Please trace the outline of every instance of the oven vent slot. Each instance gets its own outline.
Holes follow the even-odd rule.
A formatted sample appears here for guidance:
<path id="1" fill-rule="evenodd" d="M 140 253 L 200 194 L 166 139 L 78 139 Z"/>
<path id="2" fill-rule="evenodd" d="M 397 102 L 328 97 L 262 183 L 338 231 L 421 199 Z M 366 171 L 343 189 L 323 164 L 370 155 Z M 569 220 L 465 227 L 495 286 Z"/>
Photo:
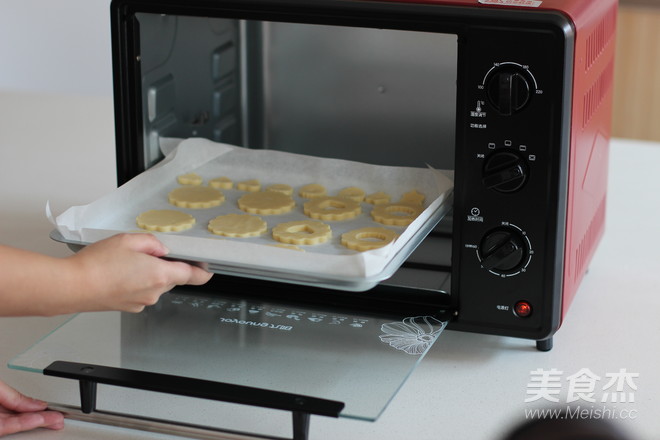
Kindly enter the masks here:
<path id="1" fill-rule="evenodd" d="M 592 253 L 597 240 L 604 226 L 606 201 L 605 197 L 603 197 L 599 204 L 597 209 L 586 231 L 586 232 L 575 251 L 574 280 L 578 282 L 584 269 L 585 264 L 589 259 L 590 254 Z"/>
<path id="2" fill-rule="evenodd" d="M 589 70 L 611 40 L 615 33 L 617 8 L 613 7 L 603 18 L 588 37 L 586 43 L 585 70 Z"/>
<path id="3" fill-rule="evenodd" d="M 614 67 L 613 60 L 610 61 L 587 92 L 583 95 L 583 122 L 582 127 L 585 128 L 589 123 L 591 119 L 598 109 L 600 105 L 608 94 L 613 84 L 614 72 Z"/>

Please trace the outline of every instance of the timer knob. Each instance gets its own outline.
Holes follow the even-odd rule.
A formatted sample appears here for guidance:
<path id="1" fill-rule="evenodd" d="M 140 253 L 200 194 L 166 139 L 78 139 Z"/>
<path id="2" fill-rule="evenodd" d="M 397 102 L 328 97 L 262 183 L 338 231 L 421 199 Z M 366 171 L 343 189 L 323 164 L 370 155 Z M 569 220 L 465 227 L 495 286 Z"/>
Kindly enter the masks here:
<path id="1" fill-rule="evenodd" d="M 531 96 L 531 87 L 525 71 L 522 69 L 511 66 L 507 66 L 498 68 L 491 73 L 486 81 L 486 90 L 488 99 L 491 105 L 500 113 L 506 116 L 510 116 L 519 111 L 527 104 Z"/>
<path id="2" fill-rule="evenodd" d="M 502 227 L 486 234 L 482 240 L 479 249 L 479 253 L 482 267 L 488 270 L 499 272 L 508 272 L 516 269 L 524 263 L 528 252 L 524 238 L 518 230 L 508 227 Z"/>
<path id="3" fill-rule="evenodd" d="M 523 158 L 516 154 L 510 151 L 498 151 L 487 157 L 484 165 L 482 181 L 487 188 L 504 193 L 514 192 L 522 188 L 527 179 L 528 173 L 528 169 L 527 164 Z"/>

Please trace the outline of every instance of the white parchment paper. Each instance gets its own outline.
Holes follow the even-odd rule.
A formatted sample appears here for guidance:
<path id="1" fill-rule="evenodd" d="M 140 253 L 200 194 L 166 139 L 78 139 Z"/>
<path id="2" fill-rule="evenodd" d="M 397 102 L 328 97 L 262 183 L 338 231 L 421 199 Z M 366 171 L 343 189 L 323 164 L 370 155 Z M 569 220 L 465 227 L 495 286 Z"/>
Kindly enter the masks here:
<path id="1" fill-rule="evenodd" d="M 269 150 L 254 150 L 217 143 L 205 139 L 191 138 L 182 141 L 168 153 L 164 160 L 107 195 L 87 205 L 71 207 L 55 219 L 56 227 L 65 240 L 76 243 L 89 244 L 117 233 L 138 231 L 134 218 L 142 212 L 153 209 L 177 209 L 195 216 L 196 224 L 191 230 L 175 233 L 155 233 L 176 257 L 253 270 L 344 278 L 375 278 L 403 245 L 413 238 L 420 227 L 435 215 L 453 190 L 452 174 L 431 169 L 379 166 L 334 159 L 321 158 Z M 319 183 L 326 187 L 329 195 L 336 195 L 338 191 L 349 186 L 357 186 L 369 193 L 383 191 L 389 193 L 395 202 L 406 192 L 417 190 L 426 196 L 425 210 L 408 228 L 385 225 L 401 235 L 395 242 L 383 248 L 365 252 L 351 251 L 340 244 L 341 233 L 367 226 L 384 226 L 373 221 L 370 215 L 372 205 L 362 203 L 363 213 L 355 219 L 347 221 L 327 221 L 333 231 L 332 241 L 320 245 L 300 246 L 305 252 L 295 251 L 271 246 L 278 243 L 271 236 L 271 228 L 282 222 L 306 219 L 302 207 L 306 200 L 297 196 L 297 188 L 310 183 Z M 271 184 L 284 183 L 293 186 L 296 206 L 293 212 L 280 215 L 261 216 L 268 224 L 268 232 L 261 237 L 243 238 L 227 238 L 214 235 L 207 230 L 207 223 L 216 216 L 231 213 L 243 213 L 237 206 L 237 199 L 246 193 L 235 189 L 223 190 L 226 200 L 221 206 L 207 209 L 182 209 L 168 204 L 168 193 L 179 186 L 176 176 L 192 172 L 202 175 L 205 183 L 216 177 L 227 176 L 235 182 L 259 178 L 263 188 Z"/>

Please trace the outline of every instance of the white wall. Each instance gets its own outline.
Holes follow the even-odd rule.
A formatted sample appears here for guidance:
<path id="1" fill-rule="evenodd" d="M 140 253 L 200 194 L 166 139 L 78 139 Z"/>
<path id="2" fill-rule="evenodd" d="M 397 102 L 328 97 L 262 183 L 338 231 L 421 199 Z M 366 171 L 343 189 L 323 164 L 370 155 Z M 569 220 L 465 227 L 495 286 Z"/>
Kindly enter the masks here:
<path id="1" fill-rule="evenodd" d="M 110 96 L 112 92 L 109 0 L 0 0 L 0 89 Z"/>

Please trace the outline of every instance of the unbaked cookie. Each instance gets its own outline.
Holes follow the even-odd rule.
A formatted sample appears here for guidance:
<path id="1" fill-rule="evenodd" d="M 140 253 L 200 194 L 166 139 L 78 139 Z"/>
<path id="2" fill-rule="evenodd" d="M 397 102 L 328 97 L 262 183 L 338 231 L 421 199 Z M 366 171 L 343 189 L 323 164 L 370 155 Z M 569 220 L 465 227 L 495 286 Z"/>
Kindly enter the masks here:
<path id="1" fill-rule="evenodd" d="M 316 198 L 326 196 L 327 192 L 326 188 L 322 185 L 318 184 L 309 184 L 303 186 L 299 189 L 299 193 L 300 197 L 307 198 Z"/>
<path id="2" fill-rule="evenodd" d="M 424 209 L 422 205 L 405 203 L 390 203 L 386 204 L 376 205 L 371 212 L 371 215 L 375 221 L 387 225 L 406 226 L 410 224 Z"/>
<path id="3" fill-rule="evenodd" d="M 269 246 L 281 248 L 298 251 L 303 252 L 305 252 L 305 250 L 295 245 L 286 244 L 282 243 L 278 243 L 280 244 L 272 244 L 267 246 Z"/>
<path id="4" fill-rule="evenodd" d="M 172 190 L 168 195 L 168 199 L 170 203 L 176 206 L 184 208 L 191 208 L 195 209 L 208 208 L 218 206 L 224 202 L 225 198 L 223 193 L 216 189 L 204 186 L 184 186 Z"/>
<path id="5" fill-rule="evenodd" d="M 184 185 L 200 185 L 202 182 L 202 177 L 199 175 L 195 173 L 190 173 L 186 174 L 180 175 L 177 178 L 178 183 Z"/>
<path id="6" fill-rule="evenodd" d="M 338 196 L 345 197 L 357 202 L 362 202 L 365 197 L 365 192 L 363 189 L 356 187 L 347 187 L 338 192 Z"/>
<path id="7" fill-rule="evenodd" d="M 240 209 L 248 213 L 265 215 L 282 214 L 290 211 L 295 207 L 295 202 L 292 197 L 278 192 L 267 191 L 261 192 L 252 192 L 244 195 L 238 199 L 238 205 Z"/>
<path id="8" fill-rule="evenodd" d="M 330 226 L 320 221 L 308 220 L 298 220 L 279 224 L 273 228 L 272 233 L 274 239 L 283 243 L 298 245 L 313 245 L 323 243 L 330 239 L 332 232 Z"/>
<path id="9" fill-rule="evenodd" d="M 390 195 L 384 192 L 380 191 L 375 193 L 370 194 L 365 197 L 365 202 L 375 205 L 389 203 L 391 199 Z"/>
<path id="10" fill-rule="evenodd" d="M 424 203 L 425 197 L 424 195 L 415 190 L 406 193 L 401 196 L 400 202 L 404 203 L 413 204 L 417 204 L 421 205 Z"/>
<path id="11" fill-rule="evenodd" d="M 310 200 L 303 205 L 303 210 L 305 214 L 314 219 L 335 221 L 352 219 L 361 214 L 361 208 L 360 203 L 343 197 L 337 197 L 327 196 Z"/>
<path id="12" fill-rule="evenodd" d="M 208 182 L 208 186 L 215 188 L 224 189 L 232 189 L 233 185 L 233 181 L 229 178 L 224 176 L 220 177 L 219 177 L 212 179 Z"/>
<path id="13" fill-rule="evenodd" d="M 216 217 L 209 222 L 208 227 L 209 231 L 215 234 L 230 237 L 251 237 L 258 236 L 267 231 L 267 223 L 257 216 L 246 214 L 227 214 Z"/>
<path id="14" fill-rule="evenodd" d="M 363 251 L 380 248 L 394 241 L 398 236 L 398 234 L 390 229 L 378 227 L 367 227 L 354 230 L 342 234 L 341 239 L 341 244 L 351 249 L 359 251 Z"/>
<path id="15" fill-rule="evenodd" d="M 286 184 L 273 184 L 265 188 L 265 191 L 270 191 L 283 193 L 283 194 L 291 196 L 293 193 L 293 189 L 290 185 Z"/>
<path id="16" fill-rule="evenodd" d="M 261 182 L 257 179 L 249 179 L 251 180 L 247 180 L 240 182 L 237 183 L 236 186 L 237 189 L 242 191 L 255 192 L 260 191 L 261 187 Z"/>
<path id="17" fill-rule="evenodd" d="M 194 217 L 184 212 L 173 210 L 149 210 L 138 215 L 136 219 L 137 226 L 143 229 L 151 231 L 168 232 L 176 232 L 189 229 L 194 225 L 196 221 Z"/>

